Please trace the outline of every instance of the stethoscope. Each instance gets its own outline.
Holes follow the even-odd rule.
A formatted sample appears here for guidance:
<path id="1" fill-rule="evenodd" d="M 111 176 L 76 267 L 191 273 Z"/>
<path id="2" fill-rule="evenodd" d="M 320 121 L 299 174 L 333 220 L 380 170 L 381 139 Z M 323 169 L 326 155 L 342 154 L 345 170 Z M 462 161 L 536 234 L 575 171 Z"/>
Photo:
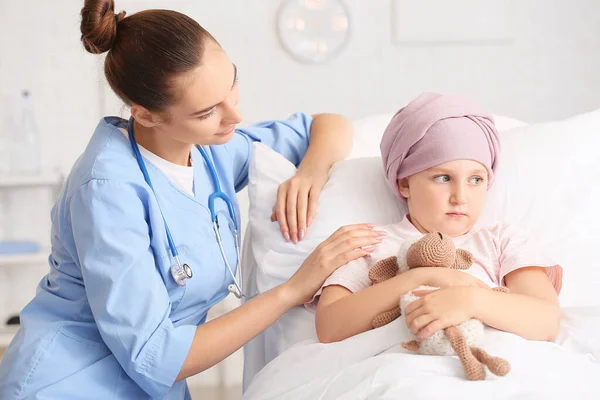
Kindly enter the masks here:
<path id="1" fill-rule="evenodd" d="M 225 193 L 221 191 L 219 180 L 214 165 L 205 150 L 200 146 L 196 146 L 200 152 L 208 167 L 215 190 L 209 197 L 208 202 L 208 207 L 210 212 L 213 228 L 220 251 L 224 261 L 234 282 L 228 286 L 228 290 L 238 298 L 247 297 L 242 288 L 242 275 L 240 271 L 240 242 L 236 217 L 234 209 L 231 201 Z M 178 251 L 173 240 L 167 223 L 159 204 L 159 209 L 161 213 L 165 227 L 167 238 L 171 253 L 176 263 L 171 269 L 171 274 L 173 278 L 179 286 L 184 286 L 187 279 L 191 279 L 193 275 L 191 267 L 187 263 L 182 264 L 179 258 Z M 233 235 L 234 239 L 237 258 L 236 267 L 236 273 L 233 272 L 227 257 L 220 232 L 220 226 L 218 218 L 218 214 L 224 215 L 227 219 L 229 228 Z M 146 182 L 153 192 L 156 195 L 150 178 L 136 141 L 134 134 L 134 121 L 132 116 L 128 124 L 128 133 L 131 145 L 133 150 L 138 164 Z M 221 198 L 227 206 L 228 211 L 228 215 L 223 211 L 215 212 L 215 200 Z"/>

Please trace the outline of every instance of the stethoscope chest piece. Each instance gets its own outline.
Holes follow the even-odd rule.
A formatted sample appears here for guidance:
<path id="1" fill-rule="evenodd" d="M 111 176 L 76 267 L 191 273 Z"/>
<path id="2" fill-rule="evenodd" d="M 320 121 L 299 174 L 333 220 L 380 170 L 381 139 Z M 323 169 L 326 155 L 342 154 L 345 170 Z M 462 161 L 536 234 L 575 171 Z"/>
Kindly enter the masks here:
<path id="1" fill-rule="evenodd" d="M 191 279 L 193 275 L 191 267 L 187 264 L 183 264 L 180 268 L 177 264 L 171 267 L 171 273 L 174 279 L 179 286 L 185 286 L 185 279 Z"/>

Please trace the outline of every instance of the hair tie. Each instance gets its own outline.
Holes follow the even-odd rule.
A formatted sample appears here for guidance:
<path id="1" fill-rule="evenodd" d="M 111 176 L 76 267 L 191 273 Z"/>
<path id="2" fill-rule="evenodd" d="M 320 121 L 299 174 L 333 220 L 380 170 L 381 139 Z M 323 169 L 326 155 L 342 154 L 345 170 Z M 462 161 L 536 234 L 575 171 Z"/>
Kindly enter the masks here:
<path id="1" fill-rule="evenodd" d="M 117 40 L 118 32 L 119 14 L 115 14 L 114 16 L 115 22 L 115 34 L 111 43 L 111 49 L 112 47 L 116 41 Z"/>

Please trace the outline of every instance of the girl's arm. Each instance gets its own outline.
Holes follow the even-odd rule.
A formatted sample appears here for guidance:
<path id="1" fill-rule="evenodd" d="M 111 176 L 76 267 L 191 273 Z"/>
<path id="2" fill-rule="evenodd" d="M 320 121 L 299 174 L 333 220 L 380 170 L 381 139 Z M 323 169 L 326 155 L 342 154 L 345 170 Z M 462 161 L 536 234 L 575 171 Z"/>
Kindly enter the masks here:
<path id="1" fill-rule="evenodd" d="M 473 276 L 460 271 L 446 268 L 424 267 L 409 270 L 388 280 L 354 293 L 341 286 L 328 286 L 323 290 L 317 306 L 316 322 L 317 334 L 320 341 L 325 343 L 339 341 L 371 329 L 373 319 L 378 315 L 399 306 L 401 296 L 419 286 L 426 285 L 441 287 L 457 286 L 489 288 L 485 283 Z"/>
<path id="2" fill-rule="evenodd" d="M 502 293 L 491 291 L 485 291 L 482 295 L 475 317 L 481 320 L 488 325 L 498 329 L 516 334 L 526 339 L 535 340 L 553 340 L 556 336 L 559 329 L 560 309 L 557 295 L 544 269 L 540 267 L 529 267 L 516 270 L 508 274 L 505 278 L 506 286 L 510 289 L 510 293 Z"/>
<path id="3" fill-rule="evenodd" d="M 316 314 L 316 329 L 319 340 L 324 343 L 336 342 L 372 329 L 372 320 L 379 314 L 397 307 L 401 296 L 410 290 L 419 285 L 417 270 L 410 270 L 388 280 L 354 293 L 343 287 L 334 285 L 325 287 L 319 299 Z"/>
<path id="4" fill-rule="evenodd" d="M 513 333 L 530 340 L 552 340 L 556 337 L 559 326 L 560 310 L 556 292 L 542 267 L 529 267 L 516 270 L 506 275 L 505 282 L 511 293 L 497 292 L 487 289 L 468 287 L 454 287 L 431 291 L 422 291 L 415 294 L 423 297 L 409 305 L 406 310 L 406 323 L 410 330 L 421 340 L 437 331 L 453 325 L 457 325 L 471 318 L 476 318 L 494 328 Z"/>

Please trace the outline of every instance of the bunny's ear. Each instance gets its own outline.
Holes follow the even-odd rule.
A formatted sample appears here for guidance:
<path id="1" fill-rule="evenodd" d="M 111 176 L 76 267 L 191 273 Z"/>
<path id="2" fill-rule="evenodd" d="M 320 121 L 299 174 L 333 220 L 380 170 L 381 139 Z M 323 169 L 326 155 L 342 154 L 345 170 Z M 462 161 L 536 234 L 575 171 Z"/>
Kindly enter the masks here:
<path id="1" fill-rule="evenodd" d="M 410 269 L 407 262 L 407 255 L 409 250 L 415 243 L 419 241 L 422 237 L 414 237 L 412 238 L 408 238 L 404 240 L 398 251 L 397 257 L 397 261 L 400 273 L 405 272 Z"/>
<path id="2" fill-rule="evenodd" d="M 472 264 L 472 254 L 469 252 L 465 250 L 461 249 L 457 249 L 455 262 L 452 266 L 453 269 L 464 270 L 465 270 L 470 268 Z"/>

